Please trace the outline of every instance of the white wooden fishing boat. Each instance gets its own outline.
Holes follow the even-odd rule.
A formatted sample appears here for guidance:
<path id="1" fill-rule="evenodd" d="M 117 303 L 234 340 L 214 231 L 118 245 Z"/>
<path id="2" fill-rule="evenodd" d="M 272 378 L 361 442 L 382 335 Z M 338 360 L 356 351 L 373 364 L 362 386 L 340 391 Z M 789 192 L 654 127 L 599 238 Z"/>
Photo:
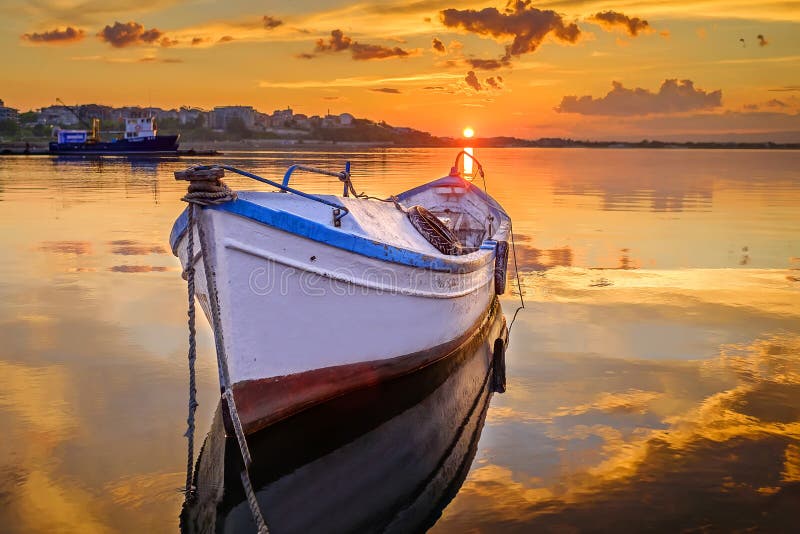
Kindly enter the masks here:
<path id="1" fill-rule="evenodd" d="M 186 271 L 194 267 L 197 299 L 215 330 L 218 354 L 222 387 L 230 386 L 244 433 L 251 433 L 303 409 L 345 393 L 406 374 L 437 361 L 459 348 L 484 321 L 494 296 L 504 290 L 511 220 L 500 205 L 458 171 L 458 157 L 451 174 L 400 194 L 387 201 L 356 195 L 350 181 L 349 167 L 337 173 L 293 165 L 280 184 L 230 167 L 196 167 L 175 175 L 198 186 L 188 200 L 215 198 L 219 203 L 196 208 L 191 224 L 186 210 L 177 220 L 171 234 L 171 246 Z M 344 195 L 311 195 L 288 186 L 291 175 L 296 169 L 334 175 L 344 182 Z M 276 192 L 240 191 L 233 195 L 202 193 L 228 189 L 217 180 L 226 169 L 277 186 Z M 188 257 L 189 226 L 193 227 L 193 255 Z"/>

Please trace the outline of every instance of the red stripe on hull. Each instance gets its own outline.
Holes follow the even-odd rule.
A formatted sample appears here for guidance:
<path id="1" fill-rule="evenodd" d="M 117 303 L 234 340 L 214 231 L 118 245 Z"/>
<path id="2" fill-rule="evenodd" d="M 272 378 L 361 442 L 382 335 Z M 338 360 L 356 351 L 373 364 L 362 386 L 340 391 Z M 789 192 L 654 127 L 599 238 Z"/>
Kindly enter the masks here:
<path id="1" fill-rule="evenodd" d="M 495 324 L 496 314 L 503 313 L 496 298 L 480 321 L 460 337 L 433 348 L 394 358 L 317 369 L 291 375 L 239 382 L 233 385 L 233 392 L 242 426 L 246 434 L 252 434 L 271 424 L 291 416 L 310 407 L 357 390 L 374 386 L 401 376 L 409 374 L 458 352 L 463 346 L 475 339 L 488 334 L 487 330 Z M 226 431 L 232 436 L 232 428 L 226 405 L 223 398 L 223 413 Z"/>

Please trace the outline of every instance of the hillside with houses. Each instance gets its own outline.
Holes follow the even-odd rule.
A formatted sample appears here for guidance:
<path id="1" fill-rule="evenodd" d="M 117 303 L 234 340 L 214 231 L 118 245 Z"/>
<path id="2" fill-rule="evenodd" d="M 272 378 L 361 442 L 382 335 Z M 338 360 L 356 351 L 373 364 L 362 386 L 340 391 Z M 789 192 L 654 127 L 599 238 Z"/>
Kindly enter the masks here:
<path id="1" fill-rule="evenodd" d="M 179 133 L 183 142 L 259 140 L 279 140 L 292 143 L 309 141 L 342 142 L 359 142 L 407 145 L 441 145 L 444 141 L 425 132 L 405 127 L 397 127 L 363 118 L 357 118 L 350 113 L 311 115 L 296 112 L 290 107 L 265 113 L 250 106 L 218 106 L 208 110 L 189 106 L 176 109 L 133 106 L 115 107 L 97 104 L 65 105 L 53 105 L 24 112 L 6 105 L 0 99 L 0 141 L 43 142 L 50 138 L 54 131 L 66 129 L 86 129 L 93 119 L 99 119 L 101 135 L 110 138 L 122 133 L 124 118 L 132 116 L 150 115 L 155 117 L 160 133 L 167 134 Z"/>

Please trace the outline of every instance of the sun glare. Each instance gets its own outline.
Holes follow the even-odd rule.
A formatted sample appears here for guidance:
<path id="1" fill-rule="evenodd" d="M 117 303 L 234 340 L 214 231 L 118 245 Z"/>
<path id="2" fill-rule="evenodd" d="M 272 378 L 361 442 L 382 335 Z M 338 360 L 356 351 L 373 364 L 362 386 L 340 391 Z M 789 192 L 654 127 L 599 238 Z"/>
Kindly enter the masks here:
<path id="1" fill-rule="evenodd" d="M 472 138 L 474 135 L 474 130 L 470 127 L 465 127 L 463 131 L 463 136 L 466 138 Z"/>

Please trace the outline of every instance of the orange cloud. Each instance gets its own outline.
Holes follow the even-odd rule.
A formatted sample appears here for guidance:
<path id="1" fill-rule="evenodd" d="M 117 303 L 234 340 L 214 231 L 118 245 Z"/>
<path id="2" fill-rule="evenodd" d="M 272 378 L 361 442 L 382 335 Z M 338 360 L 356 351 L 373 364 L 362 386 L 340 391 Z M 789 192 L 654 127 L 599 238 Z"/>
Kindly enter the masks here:
<path id="1" fill-rule="evenodd" d="M 85 37 L 85 31 L 81 29 L 75 28 L 68 26 L 64 30 L 56 29 L 39 33 L 34 32 L 22 35 L 22 39 L 33 43 L 42 44 L 61 44 L 77 42 L 81 40 Z"/>
<path id="2" fill-rule="evenodd" d="M 668 79 L 664 81 L 657 93 L 641 88 L 627 89 L 619 82 L 612 82 L 613 89 L 603 97 L 597 98 L 588 95 L 580 97 L 566 95 L 555 110 L 560 113 L 575 113 L 585 115 L 644 115 L 656 113 L 672 113 L 714 108 L 721 106 L 721 90 L 710 92 L 695 88 L 691 80 Z"/>
<path id="3" fill-rule="evenodd" d="M 644 20 L 638 17 L 631 17 L 619 12 L 608 10 L 609 11 L 599 12 L 591 16 L 589 20 L 598 24 L 606 29 L 612 30 L 618 28 L 622 28 L 630 36 L 635 37 L 641 33 L 651 31 L 651 28 L 647 20 Z"/>
<path id="4" fill-rule="evenodd" d="M 396 57 L 406 57 L 412 54 L 410 52 L 399 47 L 388 47 L 380 45 L 360 43 L 343 34 L 342 30 L 336 29 L 331 32 L 331 36 L 327 42 L 323 39 L 318 39 L 315 48 L 315 53 L 338 52 L 346 50 L 350 50 L 353 60 L 362 60 L 385 59 Z M 315 55 L 303 53 L 296 57 L 303 59 L 312 59 Z"/>
<path id="5" fill-rule="evenodd" d="M 275 17 L 267 15 L 264 15 L 262 19 L 264 28 L 267 29 L 273 29 L 283 24 L 283 21 Z"/>
<path id="6" fill-rule="evenodd" d="M 530 0 L 510 0 L 502 12 L 493 7 L 480 10 L 466 9 L 467 10 L 447 9 L 440 12 L 440 20 L 446 27 L 459 29 L 480 35 L 487 35 L 499 40 L 511 37 L 512 41 L 505 49 L 504 61 L 536 50 L 546 36 L 551 35 L 556 39 L 564 42 L 573 43 L 579 39 L 581 31 L 575 23 L 569 23 L 559 14 L 551 10 L 540 10 L 530 6 Z"/>
<path id="7" fill-rule="evenodd" d="M 121 23 L 116 21 L 113 26 L 106 25 L 97 35 L 101 40 L 117 48 L 121 48 L 134 45 L 149 44 L 159 40 L 164 36 L 163 32 L 155 28 L 146 30 L 143 25 L 132 21 L 125 23 Z"/>

